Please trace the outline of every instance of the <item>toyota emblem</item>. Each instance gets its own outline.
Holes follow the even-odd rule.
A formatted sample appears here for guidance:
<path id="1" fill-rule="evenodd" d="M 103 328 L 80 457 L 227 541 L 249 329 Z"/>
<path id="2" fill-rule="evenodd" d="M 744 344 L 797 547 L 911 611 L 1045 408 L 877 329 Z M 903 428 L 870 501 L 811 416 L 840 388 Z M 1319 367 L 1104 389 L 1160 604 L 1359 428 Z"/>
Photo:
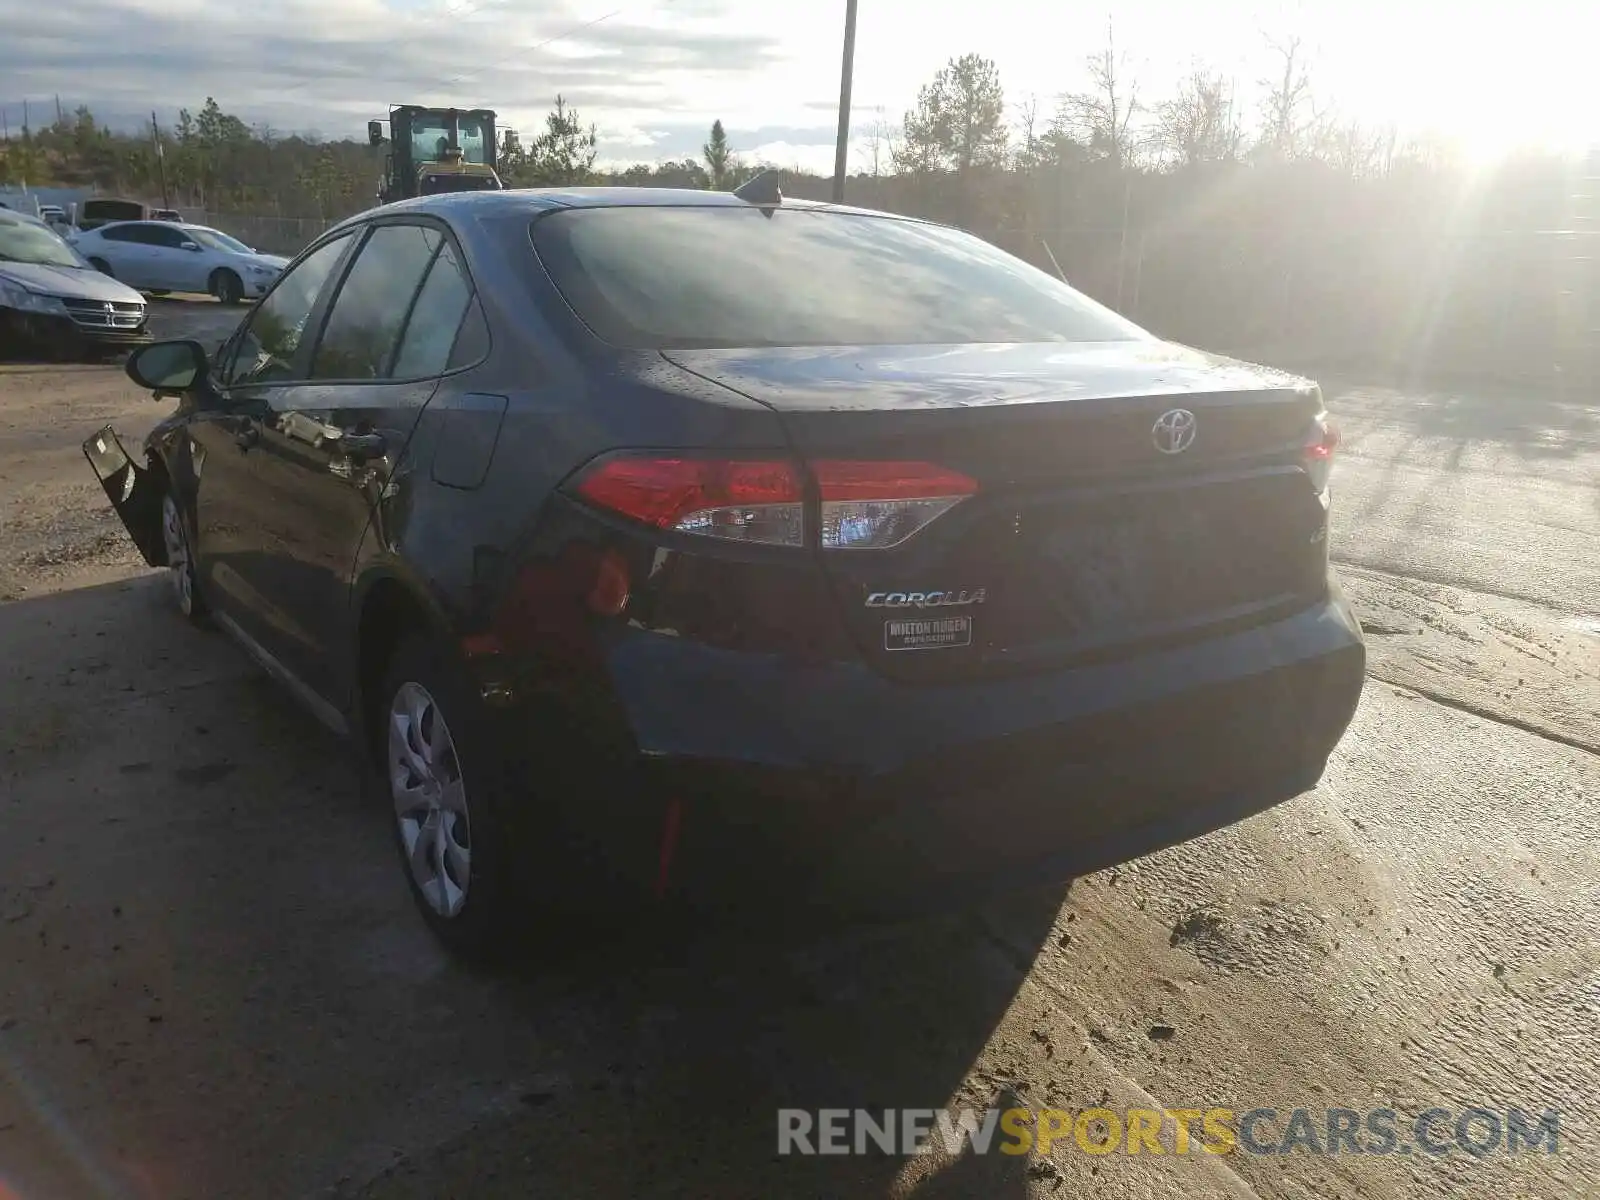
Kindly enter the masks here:
<path id="1" fill-rule="evenodd" d="M 1151 430 L 1152 440 L 1157 450 L 1164 454 L 1175 455 L 1185 451 L 1194 442 L 1197 431 L 1197 420 L 1194 414 L 1186 409 L 1173 409 L 1162 414 L 1156 421 Z"/>

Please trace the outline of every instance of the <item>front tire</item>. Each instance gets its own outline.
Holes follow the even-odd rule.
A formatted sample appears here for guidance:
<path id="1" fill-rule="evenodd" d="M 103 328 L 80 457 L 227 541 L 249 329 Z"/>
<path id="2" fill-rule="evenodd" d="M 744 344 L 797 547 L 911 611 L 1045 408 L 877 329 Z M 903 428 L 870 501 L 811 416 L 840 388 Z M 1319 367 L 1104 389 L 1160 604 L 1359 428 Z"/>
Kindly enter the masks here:
<path id="1" fill-rule="evenodd" d="M 238 305 L 243 300 L 243 285 L 239 276 L 231 270 L 222 269 L 215 272 L 211 279 L 211 292 L 222 304 L 232 306 Z"/>
<path id="2" fill-rule="evenodd" d="M 198 586 L 198 577 L 192 547 L 181 505 L 170 488 L 162 499 L 162 531 L 167 560 L 167 569 L 177 609 L 184 618 L 193 624 L 205 624 L 207 616 L 207 610 Z"/>

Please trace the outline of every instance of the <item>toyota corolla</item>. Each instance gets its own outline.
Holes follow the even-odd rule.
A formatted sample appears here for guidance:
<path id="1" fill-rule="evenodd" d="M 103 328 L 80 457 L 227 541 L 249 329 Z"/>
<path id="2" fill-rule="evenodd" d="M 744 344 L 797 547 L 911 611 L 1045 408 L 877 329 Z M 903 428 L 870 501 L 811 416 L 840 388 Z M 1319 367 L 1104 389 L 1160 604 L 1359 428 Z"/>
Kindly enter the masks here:
<path id="1" fill-rule="evenodd" d="M 223 629 L 349 744 L 389 810 L 403 874 L 426 921 L 457 952 L 486 955 L 579 915 L 682 902 L 754 907 L 776 896 L 869 910 L 1065 878 L 1224 826 L 1313 787 L 1355 711 L 1364 671 L 1364 642 L 1328 564 L 1329 477 L 1338 437 L 1314 382 L 1168 343 L 977 237 L 919 220 L 790 200 L 764 182 L 735 194 L 617 188 L 433 196 L 377 209 L 339 224 L 299 255 L 213 359 L 193 342 L 158 343 L 132 356 L 128 374 L 178 407 L 131 455 L 107 428 L 85 450 L 148 562 L 168 569 L 180 612 Z"/>

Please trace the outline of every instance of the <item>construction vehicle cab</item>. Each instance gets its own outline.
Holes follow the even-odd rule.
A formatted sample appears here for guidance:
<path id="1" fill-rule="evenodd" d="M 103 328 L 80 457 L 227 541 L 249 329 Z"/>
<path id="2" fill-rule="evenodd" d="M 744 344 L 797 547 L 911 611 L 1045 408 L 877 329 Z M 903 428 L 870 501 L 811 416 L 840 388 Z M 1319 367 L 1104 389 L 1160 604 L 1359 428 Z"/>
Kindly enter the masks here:
<path id="1" fill-rule="evenodd" d="M 443 192 L 471 190 L 497 190 L 504 187 L 496 172 L 496 113 L 487 109 L 432 108 L 415 105 L 391 106 L 388 122 L 390 147 L 379 192 L 380 203 Z M 381 119 L 368 122 L 369 143 L 376 148 L 386 140 Z"/>

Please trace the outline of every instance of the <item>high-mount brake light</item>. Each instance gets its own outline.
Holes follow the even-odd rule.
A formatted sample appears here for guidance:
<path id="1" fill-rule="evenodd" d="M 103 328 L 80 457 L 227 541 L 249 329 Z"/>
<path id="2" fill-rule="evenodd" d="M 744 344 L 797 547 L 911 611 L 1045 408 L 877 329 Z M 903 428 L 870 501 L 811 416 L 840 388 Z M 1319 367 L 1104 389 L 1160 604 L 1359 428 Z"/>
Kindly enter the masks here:
<path id="1" fill-rule="evenodd" d="M 1333 460 L 1341 441 L 1339 428 L 1325 412 L 1315 418 L 1303 450 L 1305 466 L 1318 493 L 1324 491 L 1328 485 Z"/>
<path id="2" fill-rule="evenodd" d="M 804 495 L 798 468 L 782 460 L 728 460 L 688 457 L 618 456 L 602 460 L 582 476 L 575 489 L 579 497 L 600 508 L 658 529 L 758 544 L 804 546 Z"/>
<path id="3" fill-rule="evenodd" d="M 811 464 L 821 503 L 821 544 L 824 549 L 884 549 L 899 545 L 978 490 L 977 482 L 966 475 L 932 463 L 825 460 Z"/>
<path id="4" fill-rule="evenodd" d="M 806 487 L 798 467 L 782 460 L 728 460 L 683 456 L 623 455 L 603 459 L 581 476 L 573 490 L 591 505 L 657 529 L 766 545 L 806 545 Z M 820 510 L 820 543 L 823 549 L 882 549 L 899 545 L 978 490 L 977 482 L 962 473 L 927 462 L 825 460 L 811 464 Z"/>

